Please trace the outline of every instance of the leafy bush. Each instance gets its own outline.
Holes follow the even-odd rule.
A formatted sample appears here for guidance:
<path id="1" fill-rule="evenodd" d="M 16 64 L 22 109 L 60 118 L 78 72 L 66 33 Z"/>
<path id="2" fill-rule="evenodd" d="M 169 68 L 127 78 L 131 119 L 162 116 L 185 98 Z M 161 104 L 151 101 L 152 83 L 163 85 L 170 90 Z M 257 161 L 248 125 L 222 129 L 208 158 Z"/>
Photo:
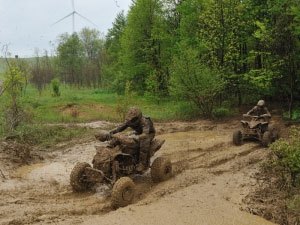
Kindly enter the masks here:
<path id="1" fill-rule="evenodd" d="M 277 163 L 287 169 L 290 173 L 294 182 L 297 177 L 299 176 L 300 172 L 300 138 L 299 140 L 300 132 L 300 127 L 297 127 L 293 126 L 290 130 L 290 131 L 288 139 L 280 139 L 271 145 L 271 148 L 275 154 L 278 158 L 278 159 Z"/>
<path id="2" fill-rule="evenodd" d="M 294 110 L 291 112 L 291 115 L 289 115 L 289 112 L 284 112 L 283 115 L 284 119 L 288 119 L 288 120 L 290 119 L 294 121 L 299 121 L 300 119 L 300 109 L 298 108 Z"/>
<path id="3" fill-rule="evenodd" d="M 56 97 L 60 96 L 61 92 L 60 94 L 60 83 L 59 79 L 55 78 L 56 79 L 51 80 L 52 91 L 53 91 L 52 95 L 55 97 Z"/>
<path id="4" fill-rule="evenodd" d="M 224 88 L 225 83 L 217 71 L 204 65 L 200 60 L 198 50 L 185 48 L 181 52 L 181 54 L 174 59 L 173 64 L 171 82 L 171 90 L 172 94 L 179 97 L 183 97 L 196 105 L 203 116 L 208 117 L 212 117 L 212 112 L 215 106 L 216 98 L 220 95 Z"/>
<path id="5" fill-rule="evenodd" d="M 4 94 L 8 96 L 8 100 L 7 105 L 3 108 L 3 112 L 5 123 L 5 129 L 9 132 L 10 132 L 16 129 L 19 124 L 24 120 L 24 111 L 20 103 L 20 100 L 22 96 L 22 92 L 25 86 L 25 83 L 24 72 L 14 63 L 13 62 L 5 72 L 4 77 L 3 90 L 5 90 Z"/>
<path id="6" fill-rule="evenodd" d="M 213 117 L 217 119 L 221 119 L 229 116 L 233 114 L 232 113 L 230 109 L 225 107 L 218 107 L 220 108 L 215 108 L 212 113 L 213 113 Z"/>

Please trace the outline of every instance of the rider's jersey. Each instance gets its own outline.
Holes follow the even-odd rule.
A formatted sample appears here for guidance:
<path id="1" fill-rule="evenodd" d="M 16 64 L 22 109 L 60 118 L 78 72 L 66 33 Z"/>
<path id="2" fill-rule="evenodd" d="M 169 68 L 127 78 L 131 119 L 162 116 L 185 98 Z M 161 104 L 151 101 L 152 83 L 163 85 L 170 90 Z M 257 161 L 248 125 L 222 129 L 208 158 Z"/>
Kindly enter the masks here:
<path id="1" fill-rule="evenodd" d="M 140 120 L 134 123 L 128 122 L 126 122 L 122 124 L 115 129 L 110 132 L 113 134 L 118 133 L 123 131 L 129 127 L 133 129 L 136 133 L 136 135 L 146 134 L 147 135 L 151 134 L 155 134 L 155 129 L 151 120 L 150 117 L 142 117 Z"/>
<path id="2" fill-rule="evenodd" d="M 264 114 L 269 115 L 267 116 L 271 117 L 271 115 L 267 108 L 268 107 L 262 107 L 257 106 L 253 107 L 250 111 L 247 112 L 248 115 L 255 116 L 260 116 Z"/>

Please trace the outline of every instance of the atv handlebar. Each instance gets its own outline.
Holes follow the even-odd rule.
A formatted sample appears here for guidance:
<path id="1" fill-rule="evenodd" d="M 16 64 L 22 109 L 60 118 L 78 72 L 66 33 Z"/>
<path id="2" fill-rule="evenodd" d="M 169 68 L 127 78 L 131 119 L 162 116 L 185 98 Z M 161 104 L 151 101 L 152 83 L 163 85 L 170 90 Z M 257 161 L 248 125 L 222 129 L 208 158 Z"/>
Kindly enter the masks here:
<path id="1" fill-rule="evenodd" d="M 95 135 L 95 138 L 100 141 L 103 142 L 107 141 L 112 139 L 112 134 L 110 132 L 104 131 L 100 131 L 99 133 Z"/>
<path id="2" fill-rule="evenodd" d="M 135 134 L 129 135 L 119 133 L 113 134 L 111 132 L 105 131 L 100 131 L 99 133 L 95 135 L 95 138 L 100 141 L 103 142 L 109 141 L 113 139 L 119 142 L 124 142 L 122 141 L 131 139 L 135 141 L 138 141 L 140 137 L 139 135 L 133 135 Z"/>
<path id="3" fill-rule="evenodd" d="M 270 119 L 271 117 L 271 116 L 267 114 L 263 114 L 259 116 L 254 116 L 247 114 L 243 114 L 243 117 L 248 118 L 257 119 L 255 120 L 260 119 Z"/>

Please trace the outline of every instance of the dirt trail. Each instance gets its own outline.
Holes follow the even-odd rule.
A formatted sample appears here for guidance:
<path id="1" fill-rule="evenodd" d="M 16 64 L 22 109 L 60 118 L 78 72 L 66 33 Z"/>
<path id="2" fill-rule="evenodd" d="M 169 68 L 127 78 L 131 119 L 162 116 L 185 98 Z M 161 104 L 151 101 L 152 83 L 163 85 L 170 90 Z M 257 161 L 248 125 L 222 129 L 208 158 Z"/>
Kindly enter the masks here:
<path id="1" fill-rule="evenodd" d="M 256 180 L 252 177 L 257 170 L 260 162 L 267 156 L 269 150 L 261 148 L 257 143 L 247 143 L 238 147 L 231 145 L 231 136 L 238 123 L 225 124 L 225 123 L 216 124 L 206 121 L 191 123 L 178 123 L 158 124 L 158 137 L 167 141 L 157 155 L 163 155 L 170 158 L 174 166 L 174 177 L 168 181 L 157 184 L 152 183 L 149 172 L 142 176 L 136 176 L 134 180 L 137 185 L 137 195 L 134 204 L 114 211 L 110 205 L 110 189 L 106 186 L 98 186 L 95 192 L 80 194 L 72 193 L 69 183 L 69 175 L 76 162 L 83 161 L 90 162 L 95 152 L 94 146 L 101 144 L 95 141 L 80 144 L 55 152 L 43 162 L 25 166 L 13 171 L 3 171 L 7 178 L 0 183 L 0 224 L 111 224 L 168 224 L 227 225 L 263 225 L 273 224 L 239 209 L 243 207 L 242 199 L 254 188 Z"/>

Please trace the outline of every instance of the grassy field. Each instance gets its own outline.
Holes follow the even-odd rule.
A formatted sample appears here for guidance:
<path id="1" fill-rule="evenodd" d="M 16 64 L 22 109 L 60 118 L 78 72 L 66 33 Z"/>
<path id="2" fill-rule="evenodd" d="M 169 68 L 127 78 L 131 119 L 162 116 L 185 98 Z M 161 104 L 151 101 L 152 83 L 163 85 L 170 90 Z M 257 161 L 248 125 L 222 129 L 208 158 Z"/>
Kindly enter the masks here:
<path id="1" fill-rule="evenodd" d="M 150 98 L 138 96 L 126 97 L 100 89 L 74 88 L 67 86 L 61 87 L 61 96 L 53 98 L 50 87 L 46 88 L 40 95 L 37 89 L 30 85 L 23 92 L 21 99 L 21 103 L 28 115 L 29 119 L 26 124 L 21 124 L 13 133 L 9 133 L 5 130 L 5 126 L 1 126 L 5 120 L 0 121 L 0 137 L 15 136 L 21 142 L 47 147 L 55 146 L 58 143 L 68 141 L 78 137 L 91 136 L 94 131 L 84 128 L 76 126 L 65 128 L 61 126 L 49 126 L 49 124 L 74 123 L 81 122 L 88 122 L 100 120 L 105 120 L 115 122 L 121 122 L 123 117 L 129 106 L 137 106 L 141 108 L 144 114 L 149 116 L 155 121 L 187 120 L 196 117 L 198 111 L 187 103 L 182 101 L 177 101 L 169 99 L 160 100 L 159 104 L 154 100 Z M 0 97 L 0 119 L 2 117 L 7 105 L 8 96 L 4 95 Z"/>
<path id="2" fill-rule="evenodd" d="M 95 89 L 81 88 L 81 89 L 69 87 L 70 86 L 61 87 L 61 96 L 53 98 L 50 87 L 46 88 L 40 95 L 35 87 L 28 86 L 22 96 L 22 104 L 30 113 L 34 122 L 42 123 L 87 122 L 99 120 L 118 121 L 122 121 L 122 111 L 126 111 L 126 107 L 134 105 L 140 107 L 145 115 L 149 115 L 153 120 L 160 121 L 168 121 L 182 119 L 189 119 L 193 117 L 197 114 L 197 111 L 186 102 L 172 100 L 168 99 L 162 100 L 158 104 L 154 99 L 143 97 L 129 97 L 119 96 L 114 93 L 99 89 Z M 5 105 L 5 97 L 0 97 L 0 105 Z"/>

